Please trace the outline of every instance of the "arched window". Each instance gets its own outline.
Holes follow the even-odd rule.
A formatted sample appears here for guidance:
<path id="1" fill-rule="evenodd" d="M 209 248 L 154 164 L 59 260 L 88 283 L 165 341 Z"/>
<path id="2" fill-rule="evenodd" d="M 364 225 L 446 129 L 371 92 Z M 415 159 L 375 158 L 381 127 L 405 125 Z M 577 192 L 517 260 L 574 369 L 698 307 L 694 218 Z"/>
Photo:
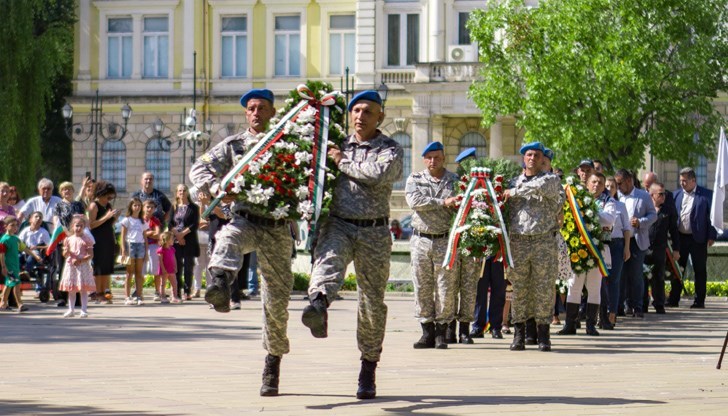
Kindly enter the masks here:
<path id="1" fill-rule="evenodd" d="M 117 192 L 124 192 L 126 189 L 126 147 L 122 140 L 108 140 L 103 143 L 101 151 L 101 179 L 113 184 Z"/>
<path id="2" fill-rule="evenodd" d="M 404 190 L 405 188 L 406 181 L 411 172 L 412 166 L 412 141 L 410 136 L 403 132 L 398 132 L 392 135 L 392 139 L 398 142 L 403 147 L 403 169 L 402 178 L 398 181 L 394 183 L 393 188 L 395 190 Z"/>
<path id="3" fill-rule="evenodd" d="M 467 132 L 460 140 L 460 152 L 468 148 L 472 147 L 476 148 L 476 157 L 479 158 L 488 156 L 488 152 L 487 145 L 486 141 L 483 135 L 477 132 Z"/>
<path id="4" fill-rule="evenodd" d="M 158 138 L 151 138 L 146 145 L 145 170 L 154 174 L 155 182 L 155 188 L 163 192 L 167 192 L 171 189 L 170 184 L 170 150 L 164 139 Z"/>

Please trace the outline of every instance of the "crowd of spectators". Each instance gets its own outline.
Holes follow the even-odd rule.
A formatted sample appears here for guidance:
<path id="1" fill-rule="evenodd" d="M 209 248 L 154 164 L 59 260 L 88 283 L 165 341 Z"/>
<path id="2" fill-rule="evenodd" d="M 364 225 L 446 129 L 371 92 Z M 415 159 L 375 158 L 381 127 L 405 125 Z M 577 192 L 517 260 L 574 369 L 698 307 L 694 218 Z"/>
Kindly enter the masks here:
<path id="1" fill-rule="evenodd" d="M 207 267 L 207 220 L 201 220 L 201 207 L 192 200 L 189 189 L 183 184 L 178 185 L 173 203 L 164 193 L 154 187 L 154 175 L 146 171 L 141 178 L 139 191 L 132 193 L 128 201 L 118 201 L 116 189 L 112 183 L 85 176 L 77 194 L 72 182 L 62 182 L 54 195 L 55 187 L 51 180 L 43 177 L 37 184 L 37 195 L 24 200 L 15 187 L 5 182 L 0 182 L 0 236 L 13 232 L 22 243 L 19 247 L 20 278 L 34 284 L 35 298 L 46 301 L 41 294 L 45 291 L 59 307 L 80 305 L 81 295 L 74 299 L 68 299 L 68 292 L 61 291 L 60 282 L 66 267 L 77 257 L 63 254 L 69 252 L 63 241 L 63 237 L 73 235 L 72 220 L 79 214 L 85 217 L 82 229 L 85 238 L 93 245 L 90 266 L 93 273 L 93 290 L 89 290 L 89 302 L 96 305 L 113 303 L 111 275 L 125 272 L 126 305 L 144 305 L 144 283 L 149 276 L 154 280 L 154 302 L 177 303 L 199 297 Z M 23 312 L 28 309 L 15 295 L 14 290 L 8 290 L 8 301 L 2 304 L 1 310 Z M 167 268 L 160 267 L 160 255 L 168 255 Z M 17 229 L 7 230 L 5 225 L 13 220 L 17 221 Z M 164 295 L 167 284 L 172 290 L 172 301 Z M 174 261 L 174 268 L 170 267 L 169 259 Z M 174 276 L 174 281 L 162 279 Z M 82 316 L 88 316 L 84 306 Z M 0 284 L 7 283 L 4 275 Z M 71 310 L 65 317 L 74 316 Z M 42 274 L 39 269 L 48 270 Z"/>

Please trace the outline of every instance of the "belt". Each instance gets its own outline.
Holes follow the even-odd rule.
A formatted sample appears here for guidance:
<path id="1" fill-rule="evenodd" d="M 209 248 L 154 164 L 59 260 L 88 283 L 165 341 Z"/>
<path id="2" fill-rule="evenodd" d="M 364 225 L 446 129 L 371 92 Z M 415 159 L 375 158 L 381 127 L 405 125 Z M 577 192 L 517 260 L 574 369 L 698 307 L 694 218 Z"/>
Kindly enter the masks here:
<path id="1" fill-rule="evenodd" d="M 353 225 L 360 227 L 384 226 L 388 225 L 388 218 L 384 217 L 373 219 L 352 219 L 344 218 L 331 215 L 333 217 Z"/>
<path id="2" fill-rule="evenodd" d="M 622 237 L 619 237 L 615 238 L 611 238 L 611 240 L 609 241 L 615 242 L 624 241 L 624 238 Z"/>
<path id="3" fill-rule="evenodd" d="M 283 219 L 275 220 L 275 219 L 259 216 L 246 211 L 237 211 L 236 214 L 246 219 L 250 222 L 257 225 L 273 227 L 279 227 L 287 224 L 287 220 Z"/>
<path id="4" fill-rule="evenodd" d="M 424 233 L 414 229 L 413 233 L 418 236 L 427 238 L 431 239 L 435 239 L 447 237 L 450 233 L 444 233 L 434 234 Z"/>

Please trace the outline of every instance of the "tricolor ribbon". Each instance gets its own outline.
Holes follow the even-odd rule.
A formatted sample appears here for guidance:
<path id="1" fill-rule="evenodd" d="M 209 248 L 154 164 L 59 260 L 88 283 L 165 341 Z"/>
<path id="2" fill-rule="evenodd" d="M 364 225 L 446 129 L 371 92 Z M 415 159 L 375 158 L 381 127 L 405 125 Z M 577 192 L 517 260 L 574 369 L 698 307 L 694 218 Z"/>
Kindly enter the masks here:
<path id="1" fill-rule="evenodd" d="M 461 228 L 465 223 L 471 208 L 477 189 L 484 189 L 488 194 L 490 201 L 489 207 L 492 214 L 498 217 L 502 233 L 498 237 L 500 245 L 499 257 L 506 260 L 506 265 L 513 268 L 513 262 L 510 248 L 510 244 L 501 210 L 498 204 L 497 194 L 490 180 L 490 169 L 477 167 L 471 168 L 471 179 L 463 195 L 459 209 L 453 222 L 449 236 L 447 249 L 443 263 L 443 267 L 448 270 L 452 269 L 457 259 L 458 244 L 462 233 Z"/>
<path id="2" fill-rule="evenodd" d="M 604 260 L 598 248 L 594 244 L 581 213 L 578 203 L 575 196 L 572 191 L 571 186 L 567 184 L 565 188 L 566 197 L 576 226 L 579 231 L 582 240 L 584 241 L 588 251 L 596 261 L 596 265 L 603 277 L 608 276 L 608 271 Z"/>
<path id="3" fill-rule="evenodd" d="M 259 141 L 248 151 L 242 157 L 233 168 L 233 169 L 226 174 L 221 181 L 218 195 L 216 197 L 202 214 L 202 218 L 207 218 L 227 194 L 228 188 L 236 177 L 243 174 L 249 167 L 250 163 L 264 153 L 277 141 L 283 136 L 283 131 L 287 122 L 291 121 L 295 121 L 299 113 L 309 106 L 308 100 L 302 100 L 292 109 Z"/>
<path id="4" fill-rule="evenodd" d="M 666 261 L 669 266 L 670 270 L 677 279 L 682 282 L 683 278 L 683 274 L 681 269 L 678 263 L 674 258 L 672 249 L 669 243 L 668 244 L 665 250 L 666 250 Z"/>
<path id="5" fill-rule="evenodd" d="M 327 171 L 326 164 L 328 149 L 328 141 L 330 121 L 330 106 L 335 104 L 335 96 L 333 92 L 323 97 L 320 103 L 317 103 L 320 109 L 316 118 L 316 131 L 314 139 L 312 166 L 313 173 L 309 180 L 309 197 L 313 205 L 313 215 L 309 223 L 309 231 L 308 235 L 307 248 L 311 248 L 313 238 L 316 232 L 316 226 L 320 217 L 323 205 L 323 197 L 325 192 L 326 172 Z M 327 99 L 330 95 L 332 99 Z"/>
<path id="6" fill-rule="evenodd" d="M 502 212 L 499 203 L 497 194 L 488 175 L 486 177 L 486 181 L 487 189 L 490 195 L 491 201 L 490 208 L 492 214 L 496 215 L 499 221 L 500 228 L 502 232 L 498 236 L 500 247 L 499 256 L 501 260 L 505 260 L 506 265 L 512 268 L 514 264 L 510 247 L 510 242 Z"/>

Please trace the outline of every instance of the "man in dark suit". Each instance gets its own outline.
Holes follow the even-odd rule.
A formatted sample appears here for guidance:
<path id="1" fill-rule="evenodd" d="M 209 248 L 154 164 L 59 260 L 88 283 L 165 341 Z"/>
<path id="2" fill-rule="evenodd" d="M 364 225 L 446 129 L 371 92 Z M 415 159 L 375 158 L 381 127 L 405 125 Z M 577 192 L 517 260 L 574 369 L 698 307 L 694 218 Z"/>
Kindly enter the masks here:
<path id="1" fill-rule="evenodd" d="M 664 184 L 657 182 L 651 182 L 648 191 L 657 211 L 657 220 L 650 228 L 649 232 L 650 242 L 650 247 L 644 263 L 653 265 L 651 279 L 645 278 L 645 284 L 643 310 L 647 311 L 649 303 L 648 287 L 651 286 L 653 303 L 656 313 L 665 314 L 665 274 L 668 243 L 668 236 L 672 243 L 673 257 L 679 258 L 678 216 L 674 204 L 666 203 L 666 198 L 670 191 L 665 191 Z"/>
<path id="2" fill-rule="evenodd" d="M 712 191 L 697 185 L 695 171 L 690 167 L 680 170 L 680 183 L 681 189 L 675 190 L 675 204 L 678 214 L 678 227 L 680 239 L 680 254 L 679 265 L 684 268 L 687 263 L 688 254 L 692 260 L 695 277 L 695 299 L 691 308 L 703 308 L 706 294 L 707 274 L 707 248 L 712 246 L 717 236 L 717 232 L 710 222 L 710 209 L 712 201 Z M 673 282 L 673 286 L 671 290 L 669 306 L 677 306 L 682 288 L 682 284 Z"/>

